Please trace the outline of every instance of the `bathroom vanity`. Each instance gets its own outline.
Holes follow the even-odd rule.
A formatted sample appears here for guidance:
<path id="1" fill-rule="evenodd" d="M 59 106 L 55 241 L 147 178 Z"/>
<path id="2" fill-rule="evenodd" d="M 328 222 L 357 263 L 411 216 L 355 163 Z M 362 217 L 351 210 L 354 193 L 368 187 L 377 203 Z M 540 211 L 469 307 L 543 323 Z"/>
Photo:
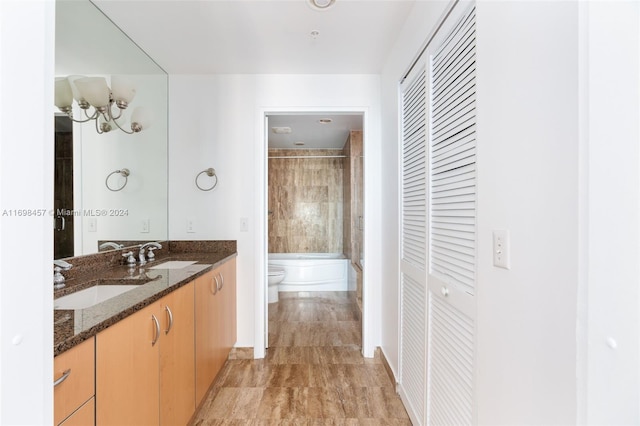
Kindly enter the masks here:
<path id="1" fill-rule="evenodd" d="M 163 249 L 157 251 L 157 259 L 142 265 L 119 265 L 128 248 L 106 253 L 67 259 L 74 267 L 68 271 L 65 288 L 55 291 L 54 306 L 66 296 L 103 286 L 127 286 L 127 290 L 89 306 L 86 300 L 68 302 L 80 304 L 75 309 L 59 308 L 54 310 L 54 424 L 74 425 L 79 424 L 187 424 L 206 394 L 236 341 L 236 241 L 200 242 L 162 242 Z"/>

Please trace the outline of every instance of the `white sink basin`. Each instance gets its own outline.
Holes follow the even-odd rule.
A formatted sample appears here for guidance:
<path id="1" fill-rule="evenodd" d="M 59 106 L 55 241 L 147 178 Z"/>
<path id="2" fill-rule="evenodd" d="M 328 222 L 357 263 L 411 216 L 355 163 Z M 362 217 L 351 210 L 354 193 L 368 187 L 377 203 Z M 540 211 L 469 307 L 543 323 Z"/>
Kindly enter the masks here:
<path id="1" fill-rule="evenodd" d="M 197 263 L 197 261 L 168 261 L 163 263 L 162 263 L 149 268 L 147 269 L 181 269 L 183 268 L 191 265 Z"/>
<path id="2" fill-rule="evenodd" d="M 131 290 L 139 287 L 139 285 L 97 285 L 59 298 L 54 300 L 54 309 L 63 310 L 69 310 L 84 309 L 92 306 L 119 295 Z"/>

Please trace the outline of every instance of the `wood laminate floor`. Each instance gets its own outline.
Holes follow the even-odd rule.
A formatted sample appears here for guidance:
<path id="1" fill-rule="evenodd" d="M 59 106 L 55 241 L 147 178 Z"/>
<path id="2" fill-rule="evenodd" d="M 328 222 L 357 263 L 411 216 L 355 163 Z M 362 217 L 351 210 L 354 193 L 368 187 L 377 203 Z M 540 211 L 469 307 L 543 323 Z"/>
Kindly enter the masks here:
<path id="1" fill-rule="evenodd" d="M 341 425 L 412 425 L 379 356 L 367 360 L 361 356 L 361 328 L 356 306 L 345 292 L 299 293 L 280 293 L 280 301 L 269 305 L 269 347 L 265 360 L 229 359 L 223 368 L 193 421 L 193 425 L 299 425 L 306 426 Z"/>

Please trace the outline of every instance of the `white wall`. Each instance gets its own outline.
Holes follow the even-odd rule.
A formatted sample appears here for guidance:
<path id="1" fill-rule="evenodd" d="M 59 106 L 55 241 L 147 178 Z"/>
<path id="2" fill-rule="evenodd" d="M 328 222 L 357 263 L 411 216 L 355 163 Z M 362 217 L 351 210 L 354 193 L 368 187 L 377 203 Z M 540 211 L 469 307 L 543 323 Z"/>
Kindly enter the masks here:
<path id="1" fill-rule="evenodd" d="M 53 300 L 52 273 L 53 245 L 52 220 L 47 211 L 53 207 L 53 122 L 50 107 L 53 103 L 53 68 L 54 10 L 52 2 L 5 1 L 0 3 L 0 150 L 0 424 L 23 424 L 34 425 L 51 424 L 53 420 L 53 326 L 52 322 Z M 15 209 L 45 209 L 46 216 L 16 217 L 4 212 Z"/>
<path id="2" fill-rule="evenodd" d="M 574 2 L 480 2 L 477 9 L 478 165 L 478 220 L 477 419 L 482 424 L 570 424 L 576 421 L 576 318 L 577 314 L 579 202 L 578 50 L 578 4 Z M 509 229 L 511 240 L 511 271 L 492 267 L 492 231 L 496 229 Z"/>
<path id="3" fill-rule="evenodd" d="M 342 76 L 320 75 L 261 75 L 179 76 L 170 76 L 169 171 L 170 178 L 169 189 L 169 239 L 195 239 L 238 240 L 237 272 L 238 288 L 238 347 L 251 347 L 256 344 L 257 326 L 262 313 L 255 301 L 260 298 L 263 280 L 262 257 L 266 258 L 262 234 L 266 228 L 266 207 L 264 203 L 265 181 L 265 148 L 263 140 L 263 114 L 270 111 L 305 110 L 311 111 L 355 109 L 365 111 L 365 148 L 373 154 L 366 159 L 365 172 L 373 177 L 365 183 L 373 190 L 378 183 L 379 174 L 373 172 L 379 170 L 379 80 L 377 76 L 361 75 Z M 195 187 L 194 180 L 197 173 L 209 167 L 215 168 L 220 182 L 211 192 L 202 192 Z M 378 274 L 373 267 L 367 284 L 374 293 L 369 296 L 369 303 L 375 303 L 375 291 L 379 286 Z M 379 245 L 374 237 L 365 242 L 367 255 L 374 259 L 379 255 Z M 373 192 L 365 194 L 366 203 L 377 206 L 380 197 Z M 249 232 L 240 232 L 240 218 L 248 218 Z M 188 217 L 193 220 L 195 232 L 189 234 L 185 228 Z M 376 226 L 376 217 L 366 224 Z M 372 260 L 371 265 L 380 264 Z"/>
<path id="4" fill-rule="evenodd" d="M 587 93 L 582 101 L 587 158 L 584 165 L 588 195 L 585 199 L 585 231 L 582 236 L 588 244 L 584 251 L 585 282 L 581 292 L 581 300 L 584 304 L 580 319 L 580 362 L 579 377 L 581 388 L 578 416 L 581 422 L 592 424 L 640 424 L 640 143 L 640 4 L 635 1 L 618 2 L 590 2 L 585 8 L 585 24 L 588 31 L 587 48 L 582 65 L 585 70 L 583 83 Z"/>

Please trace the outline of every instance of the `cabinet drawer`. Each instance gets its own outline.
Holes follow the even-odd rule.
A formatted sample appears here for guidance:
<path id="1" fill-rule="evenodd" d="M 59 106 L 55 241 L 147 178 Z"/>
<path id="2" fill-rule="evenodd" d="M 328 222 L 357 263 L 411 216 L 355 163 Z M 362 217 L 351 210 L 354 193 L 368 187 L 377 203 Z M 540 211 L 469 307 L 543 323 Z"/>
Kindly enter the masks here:
<path id="1" fill-rule="evenodd" d="M 54 358 L 54 380 L 60 380 L 59 384 L 54 386 L 54 424 L 59 424 L 72 413 L 80 407 L 95 394 L 95 339 L 91 338 Z"/>
<path id="2" fill-rule="evenodd" d="M 69 417 L 62 422 L 59 426 L 91 426 L 95 425 L 95 398 L 93 397 L 88 401 L 81 407 Z"/>

